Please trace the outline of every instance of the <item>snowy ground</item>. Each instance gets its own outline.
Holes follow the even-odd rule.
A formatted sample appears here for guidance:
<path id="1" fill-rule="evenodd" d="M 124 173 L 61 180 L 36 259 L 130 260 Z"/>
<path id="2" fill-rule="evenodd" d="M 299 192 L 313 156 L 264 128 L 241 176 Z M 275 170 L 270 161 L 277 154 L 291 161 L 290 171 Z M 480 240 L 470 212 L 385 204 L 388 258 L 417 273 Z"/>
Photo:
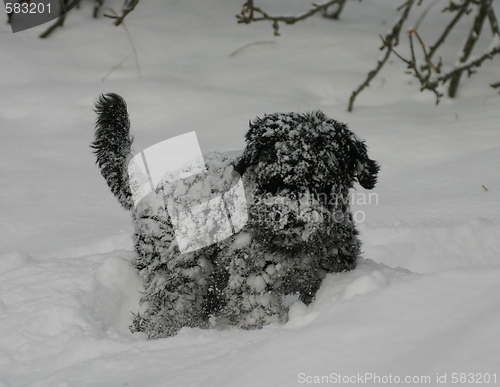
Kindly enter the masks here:
<path id="1" fill-rule="evenodd" d="M 327 383 L 358 385 L 400 381 L 421 385 L 454 384 L 454 376 L 465 385 L 500 383 L 500 95 L 487 85 L 500 79 L 498 60 L 484 65 L 476 76 L 464 80 L 459 99 L 433 107 L 433 95 L 423 94 L 395 59 L 359 98 L 354 113 L 346 113 L 347 98 L 378 58 L 378 37 L 394 19 L 395 0 L 366 0 L 349 3 L 340 22 L 315 18 L 281 30 L 283 36 L 274 38 L 270 24 L 237 25 L 234 16 L 242 6 L 237 1 L 149 0 L 128 16 L 126 23 L 135 43 L 140 64 L 140 77 L 132 56 L 102 81 L 103 76 L 133 52 L 123 28 L 113 28 L 107 20 L 92 20 L 89 1 L 70 15 L 64 28 L 45 41 L 36 38 L 42 27 L 13 34 L 6 24 L 0 24 L 0 129 L 0 386 L 288 386 Z M 327 276 L 312 306 L 294 305 L 290 320 L 285 326 L 271 326 L 259 331 L 185 329 L 176 337 L 151 342 L 127 331 L 130 311 L 136 310 L 141 282 L 128 263 L 132 259 L 131 220 L 115 201 L 101 177 L 88 146 L 93 136 L 93 104 L 98 94 L 110 91 L 121 93 L 128 101 L 137 151 L 174 135 L 196 130 L 203 151 L 241 149 L 248 120 L 268 112 L 322 110 L 328 115 L 346 123 L 368 143 L 372 156 L 383 166 L 372 203 L 362 203 L 363 189 L 356 190 L 354 210 L 365 220 L 359 224 L 365 257 L 355 271 Z M 269 2 L 272 10 L 301 10 L 310 3 L 299 0 Z M 424 31 L 430 33 L 438 27 L 429 22 Z"/>

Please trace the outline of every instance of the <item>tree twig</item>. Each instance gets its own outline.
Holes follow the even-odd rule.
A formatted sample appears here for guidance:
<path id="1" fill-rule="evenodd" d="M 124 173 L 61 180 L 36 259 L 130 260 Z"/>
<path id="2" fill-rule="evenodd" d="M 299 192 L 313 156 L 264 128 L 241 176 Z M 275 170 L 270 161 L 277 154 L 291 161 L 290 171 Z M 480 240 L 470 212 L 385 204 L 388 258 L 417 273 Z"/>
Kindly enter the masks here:
<path id="1" fill-rule="evenodd" d="M 122 14 L 118 16 L 119 15 L 112 15 L 104 14 L 104 16 L 113 19 L 115 19 L 114 26 L 119 26 L 123 21 L 128 14 L 133 11 L 139 2 L 139 0 L 125 0 L 125 2 L 122 8 Z"/>
<path id="2" fill-rule="evenodd" d="M 416 30 L 412 28 L 409 32 L 409 38 L 411 55 L 411 59 L 406 59 L 403 57 L 393 49 L 394 53 L 404 62 L 407 64 L 407 68 L 413 71 L 415 77 L 420 81 L 421 87 L 421 91 L 427 89 L 432 91 L 436 96 L 436 104 L 438 104 L 440 100 L 443 95 L 438 89 L 439 83 L 436 79 L 431 79 L 432 73 L 432 69 L 438 68 L 438 66 L 434 66 L 430 61 L 426 52 L 425 47 L 421 39 Z M 413 40 L 413 35 L 416 35 L 424 51 L 424 55 L 429 62 L 427 74 L 422 74 L 418 67 L 416 57 Z"/>
<path id="3" fill-rule="evenodd" d="M 348 103 L 348 111 L 352 112 L 355 101 L 357 97 L 370 83 L 372 81 L 387 62 L 394 48 L 399 42 L 399 36 L 402 28 L 407 19 L 410 12 L 413 6 L 417 0 L 408 0 L 404 5 L 403 11 L 389 33 L 385 37 L 381 37 L 383 42 L 381 50 L 385 50 L 383 57 L 377 61 L 376 67 L 368 73 L 367 77 L 363 83 L 358 88 L 353 91 Z"/>
<path id="4" fill-rule="evenodd" d="M 500 54 L 500 44 L 494 45 L 488 50 L 474 60 L 470 60 L 459 65 L 446 72 L 440 74 L 441 63 L 437 66 L 432 64 L 423 44 L 422 40 L 416 30 L 412 29 L 409 32 L 411 59 L 406 59 L 394 50 L 393 51 L 401 60 L 407 64 L 408 69 L 412 70 L 413 74 L 420 82 L 422 91 L 426 89 L 432 91 L 436 96 L 436 103 L 437 105 L 443 95 L 438 89 L 439 86 L 444 84 L 455 76 L 465 71 L 472 73 L 476 68 L 481 66 L 484 61 L 488 59 L 493 59 L 494 56 Z M 413 35 L 415 35 L 423 47 L 425 59 L 429 62 L 428 66 L 420 68 L 417 65 L 416 60 L 416 56 L 413 43 Z"/>
<path id="5" fill-rule="evenodd" d="M 60 0 L 61 6 L 61 12 L 55 23 L 54 23 L 44 32 L 38 37 L 43 38 L 41 39 L 46 38 L 59 27 L 62 27 L 64 24 L 66 16 L 68 12 L 68 10 L 72 8 L 78 4 L 80 0 L 74 0 L 74 1 L 70 3 L 69 0 Z"/>
<path id="6" fill-rule="evenodd" d="M 471 54 L 475 45 L 478 40 L 481 33 L 484 22 L 487 17 L 492 6 L 492 0 L 483 0 L 479 6 L 479 9 L 474 21 L 472 28 L 470 32 L 462 50 L 462 54 L 459 59 L 460 63 L 463 63 L 467 61 Z M 449 87 L 448 92 L 449 97 L 454 98 L 456 95 L 460 81 L 462 73 L 461 71 L 456 71 L 451 78 Z"/>
<path id="7" fill-rule="evenodd" d="M 327 18 L 337 20 L 340 18 L 340 14 L 341 14 L 347 1 L 348 0 L 340 0 L 337 4 L 337 9 L 336 7 L 335 11 L 331 12 L 328 11 L 328 7 L 323 10 L 323 16 Z"/>
<path id="8" fill-rule="evenodd" d="M 120 67 L 129 59 L 132 54 L 131 52 L 129 55 L 128 55 L 121 61 L 117 64 L 111 67 L 111 68 L 104 76 L 101 80 L 103 82 L 107 79 L 109 75 L 110 75 L 116 70 Z"/>
<path id="9" fill-rule="evenodd" d="M 489 59 L 491 60 L 496 55 L 500 54 L 500 44 L 487 51 L 480 56 L 473 60 L 465 63 L 455 68 L 451 71 L 438 77 L 438 80 L 443 83 L 447 81 L 453 76 L 457 73 L 460 73 L 464 71 L 471 71 L 476 68 L 481 66 L 484 61 Z"/>
<path id="10" fill-rule="evenodd" d="M 492 5 L 494 0 L 448 0 L 448 5 L 441 11 L 455 14 L 428 50 L 418 31 L 419 26 L 439 0 L 431 0 L 419 16 L 414 27 L 409 30 L 410 58 L 405 58 L 394 49 L 399 45 L 401 31 L 407 21 L 412 10 L 424 3 L 424 0 L 405 0 L 397 9 L 399 16 L 387 34 L 381 37 L 383 43 L 380 49 L 383 53 L 373 69 L 369 71 L 364 81 L 353 91 L 348 104 L 348 111 L 352 111 L 357 97 L 372 81 L 386 64 L 393 53 L 405 63 L 408 69 L 420 82 L 421 90 L 431 90 L 436 96 L 436 105 L 443 95 L 439 88 L 449 82 L 449 94 L 452 98 L 456 93 L 461 75 L 465 70 L 470 76 L 486 60 L 500 54 L 500 27 Z M 280 23 L 292 24 L 305 19 L 321 11 L 324 16 L 336 17 L 336 12 L 340 13 L 347 0 L 337 0 L 327 1 L 319 5 L 315 4 L 309 11 L 297 16 L 272 16 L 254 4 L 254 0 L 248 0 L 244 3 L 242 13 L 237 16 L 238 22 L 247 24 L 257 21 L 266 20 L 272 22 L 275 35 L 279 35 L 279 29 Z M 465 15 L 469 15 L 476 8 L 478 9 L 462 51 L 458 65 L 444 69 L 442 58 L 437 61 L 432 60 L 449 36 Z M 494 37 L 493 43 L 488 50 L 478 57 L 471 60 L 472 51 L 481 34 L 484 23 L 488 18 Z M 417 62 L 417 54 L 415 48 L 416 38 L 421 47 L 423 60 L 420 66 Z M 328 14 L 328 7 L 336 6 L 335 12 Z M 491 86 L 500 89 L 499 82 Z"/>
<path id="11" fill-rule="evenodd" d="M 94 0 L 94 4 L 93 17 L 96 18 L 98 17 L 100 9 L 101 9 L 104 3 L 104 0 Z"/>
<path id="12" fill-rule="evenodd" d="M 492 31 L 493 34 L 496 35 L 500 36 L 500 30 L 498 21 L 493 7 L 492 6 L 489 10 L 488 15 L 489 20 Z"/>
<path id="13" fill-rule="evenodd" d="M 452 30 L 465 13 L 466 15 L 469 6 L 473 0 L 466 0 L 459 9 L 457 14 L 447 26 L 441 35 L 438 39 L 435 44 L 430 46 L 429 54 L 429 58 L 432 58 L 441 45 L 442 45 Z"/>
<path id="14" fill-rule="evenodd" d="M 229 56 L 231 57 L 235 57 L 237 55 L 241 52 L 245 50 L 250 47 L 258 45 L 275 44 L 276 44 L 276 41 L 256 41 L 258 42 L 253 42 L 246 44 L 232 52 Z"/>
<path id="15" fill-rule="evenodd" d="M 313 7 L 308 11 L 298 16 L 272 16 L 258 7 L 255 7 L 253 0 L 249 0 L 243 5 L 243 9 L 241 13 L 237 15 L 238 23 L 251 24 L 249 23 L 260 21 L 272 21 L 275 36 L 279 36 L 279 22 L 283 22 L 286 24 L 295 24 L 296 22 L 304 20 L 321 11 L 324 12 L 330 7 L 336 4 L 341 4 L 345 2 L 345 0 L 331 0 L 325 3 L 317 5 L 313 3 Z"/>
<path id="16" fill-rule="evenodd" d="M 131 34 L 126 25 L 123 21 L 121 23 L 126 33 L 132 48 L 134 59 L 136 66 L 137 71 L 139 78 L 141 75 L 141 73 L 139 61 L 137 50 L 135 46 L 135 44 L 132 38 Z"/>
<path id="17" fill-rule="evenodd" d="M 427 6 L 423 11 L 414 24 L 414 27 L 417 31 L 420 25 L 420 24 L 427 15 L 429 12 L 440 0 L 435 0 Z"/>
<path id="18" fill-rule="evenodd" d="M 121 25 L 122 25 L 124 29 L 132 49 L 132 53 L 134 57 L 135 62 L 138 75 L 139 76 L 141 75 L 140 66 L 137 51 L 131 34 L 126 25 L 122 19 Z M 113 66 L 110 72 L 103 77 L 103 82 L 109 75 L 109 74 L 121 66 L 130 56 L 129 54 L 126 58 L 117 65 Z M 117 16 L 116 12 L 112 9 L 107 9 L 114 14 L 116 16 Z"/>

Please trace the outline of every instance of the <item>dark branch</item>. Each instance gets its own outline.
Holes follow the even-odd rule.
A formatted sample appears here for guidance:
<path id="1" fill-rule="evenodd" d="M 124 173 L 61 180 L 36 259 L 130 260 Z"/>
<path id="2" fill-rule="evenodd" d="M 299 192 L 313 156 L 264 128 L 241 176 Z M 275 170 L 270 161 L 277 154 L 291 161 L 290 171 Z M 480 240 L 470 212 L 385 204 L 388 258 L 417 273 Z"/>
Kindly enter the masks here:
<path id="1" fill-rule="evenodd" d="M 115 20 L 114 24 L 115 26 L 119 26 L 123 21 L 128 14 L 134 10 L 137 5 L 139 1 L 140 0 L 126 0 L 122 8 L 122 14 L 118 16 L 119 15 L 113 15 L 105 14 L 104 16 Z"/>
<path id="2" fill-rule="evenodd" d="M 469 76 L 477 71 L 484 61 L 492 58 L 500 53 L 500 27 L 493 6 L 493 0 L 448 0 L 448 5 L 441 12 L 450 12 L 453 16 L 437 37 L 433 45 L 427 46 L 417 31 L 420 24 L 427 16 L 439 0 L 430 1 L 417 19 L 414 27 L 410 29 L 409 34 L 410 58 L 405 58 L 394 50 L 399 44 L 402 29 L 414 7 L 423 4 L 425 0 L 405 0 L 397 9 L 400 15 L 388 33 L 381 37 L 383 43 L 380 49 L 384 52 L 373 69 L 369 71 L 363 83 L 353 91 L 348 104 L 348 111 L 352 111 L 356 98 L 371 82 L 379 73 L 388 61 L 393 52 L 406 64 L 408 69 L 420 82 L 421 90 L 430 90 L 435 94 L 437 104 L 443 95 L 439 88 L 449 81 L 449 88 L 448 93 L 450 97 L 455 96 L 462 74 L 465 70 Z M 266 20 L 272 22 L 275 35 L 279 35 L 279 29 L 280 23 L 293 24 L 321 12 L 327 17 L 337 18 L 348 0 L 332 0 L 319 5 L 315 4 L 309 11 L 297 16 L 272 16 L 254 4 L 254 0 L 247 0 L 240 15 L 237 15 L 238 22 L 247 24 L 257 21 Z M 434 60 L 439 50 L 443 47 L 449 36 L 466 16 L 470 14 L 477 9 L 472 25 L 460 55 L 458 65 L 444 68 L 442 59 Z M 485 21 L 489 20 L 494 39 L 490 49 L 474 59 L 470 59 L 475 46 L 480 37 Z M 417 55 L 415 48 L 417 40 L 422 52 Z M 329 11 L 329 7 L 335 7 L 335 11 Z M 499 88 L 498 83 L 494 83 L 494 87 Z M 418 57 L 422 58 L 419 65 Z"/>
<path id="3" fill-rule="evenodd" d="M 394 47 L 398 45 L 400 33 L 403 26 L 406 21 L 411 10 L 416 1 L 417 0 L 408 0 L 403 6 L 401 15 L 394 25 L 389 33 L 384 37 L 382 37 L 383 44 L 380 49 L 385 51 L 383 58 L 377 61 L 376 67 L 368 73 L 367 77 L 363 83 L 355 90 L 353 91 L 349 101 L 348 110 L 350 113 L 353 109 L 354 103 L 357 96 L 360 93 L 365 89 L 376 76 L 386 63 L 393 51 Z"/>
<path id="4" fill-rule="evenodd" d="M 337 20 L 340 18 L 340 14 L 341 14 L 347 1 L 348 0 L 340 0 L 337 4 L 337 5 L 336 9 L 332 12 L 331 13 L 328 9 L 329 7 L 323 10 L 323 15 L 324 17 L 332 19 Z"/>
<path id="5" fill-rule="evenodd" d="M 469 6 L 472 2 L 472 0 L 466 0 L 458 9 L 458 13 L 447 26 L 439 38 L 434 45 L 430 46 L 429 58 L 432 58 L 436 52 L 444 42 L 452 30 L 465 13 L 467 15 Z"/>
<path id="6" fill-rule="evenodd" d="M 474 60 L 465 63 L 455 68 L 451 71 L 437 78 L 439 81 L 444 83 L 457 73 L 460 73 L 464 71 L 468 71 L 473 72 L 474 69 L 480 67 L 484 61 L 494 59 L 492 58 L 500 53 L 500 45 L 495 47 L 484 53 L 480 56 Z"/>
<path id="7" fill-rule="evenodd" d="M 432 74 L 431 69 L 437 69 L 441 66 L 435 66 L 431 63 L 429 58 L 426 52 L 425 47 L 420 37 L 415 29 L 410 29 L 409 34 L 410 47 L 411 55 L 411 59 L 406 59 L 399 54 L 394 50 L 394 52 L 401 60 L 407 64 L 407 68 L 413 71 L 415 77 L 420 81 L 421 87 L 421 91 L 427 89 L 432 91 L 436 96 L 436 104 L 438 104 L 440 100 L 443 95 L 438 89 L 439 83 L 435 78 L 432 78 Z M 413 35 L 416 35 L 423 49 L 425 57 L 429 64 L 427 67 L 428 71 L 425 75 L 419 70 L 417 63 L 413 40 Z"/>
<path id="8" fill-rule="evenodd" d="M 329 7 L 338 4 L 341 8 L 346 0 L 331 0 L 325 3 L 319 5 L 313 4 L 313 7 L 308 11 L 298 16 L 272 16 L 258 7 L 255 7 L 253 0 L 248 0 L 243 6 L 242 12 L 236 16 L 239 23 L 249 24 L 253 22 L 262 21 L 272 21 L 275 36 L 279 36 L 279 22 L 283 22 L 286 24 L 293 24 L 308 18 L 319 12 L 325 13 Z"/>
<path id="9" fill-rule="evenodd" d="M 74 6 L 78 5 L 80 0 L 74 0 L 73 2 L 69 2 L 69 0 L 63 0 L 65 1 L 61 1 L 61 12 L 55 23 L 54 23 L 44 32 L 40 35 L 40 38 L 46 38 L 59 27 L 62 27 L 64 24 L 66 16 L 68 12 L 68 9 L 70 9 Z"/>
<path id="10" fill-rule="evenodd" d="M 443 95 L 438 89 L 440 85 L 443 85 L 458 74 L 461 74 L 464 70 L 473 73 L 476 68 L 480 67 L 485 60 L 492 59 L 496 55 L 500 54 L 500 43 L 473 60 L 465 62 L 459 66 L 457 66 L 446 72 L 441 73 L 442 62 L 435 66 L 431 61 L 429 56 L 426 52 L 425 47 L 421 38 L 416 30 L 412 29 L 409 33 L 411 55 L 411 59 L 407 59 L 403 57 L 395 51 L 394 52 L 401 60 L 407 64 L 408 68 L 412 71 L 414 76 L 420 81 L 421 86 L 421 90 L 431 90 L 436 96 L 436 104 L 438 104 Z M 424 52 L 424 56 L 428 62 L 428 66 L 424 66 L 419 69 L 416 62 L 416 56 L 413 41 L 413 35 L 415 35 L 422 46 Z"/>
<path id="11" fill-rule="evenodd" d="M 462 50 L 462 54 L 459 59 L 460 63 L 466 62 L 469 58 L 472 52 L 475 45 L 478 40 L 481 33 L 484 22 L 489 15 L 493 0 L 483 0 L 480 5 L 471 30 L 466 41 Z M 448 91 L 449 97 L 454 98 L 456 95 L 460 81 L 462 73 L 462 71 L 455 71 L 451 78 L 450 85 Z"/>
<path id="12" fill-rule="evenodd" d="M 99 12 L 102 7 L 104 3 L 104 0 L 94 0 L 94 4 L 93 17 L 96 18 L 99 16 Z"/>
<path id="13" fill-rule="evenodd" d="M 488 19 L 489 17 L 490 24 L 492 31 L 493 34 L 496 35 L 500 36 L 500 30 L 498 21 L 493 7 L 491 7 L 488 13 Z"/>

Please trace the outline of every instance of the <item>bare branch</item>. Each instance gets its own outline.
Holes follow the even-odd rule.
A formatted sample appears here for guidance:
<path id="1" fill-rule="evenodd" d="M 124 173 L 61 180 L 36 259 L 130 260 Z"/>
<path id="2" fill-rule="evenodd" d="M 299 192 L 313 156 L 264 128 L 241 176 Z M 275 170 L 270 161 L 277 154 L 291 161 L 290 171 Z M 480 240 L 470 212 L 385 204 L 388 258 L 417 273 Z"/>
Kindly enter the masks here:
<path id="1" fill-rule="evenodd" d="M 111 67 L 111 69 L 105 74 L 101 80 L 102 82 L 106 81 L 106 80 L 108 77 L 110 75 L 116 70 L 122 66 L 130 57 L 132 54 L 131 52 L 130 54 L 117 64 Z"/>
<path id="2" fill-rule="evenodd" d="M 75 6 L 79 4 L 79 0 L 74 0 L 74 1 L 70 3 L 69 0 L 60 0 L 61 2 L 61 13 L 55 23 L 51 25 L 48 29 L 39 36 L 41 38 L 46 38 L 54 31 L 59 27 L 63 27 L 65 20 L 68 10 Z"/>
<path id="3" fill-rule="evenodd" d="M 337 4 L 337 9 L 336 7 L 335 11 L 331 12 L 328 11 L 328 6 L 327 8 L 323 10 L 323 15 L 324 17 L 332 19 L 337 20 L 340 18 L 340 15 L 342 12 L 346 3 L 347 3 L 347 0 L 340 0 Z"/>
<path id="4" fill-rule="evenodd" d="M 94 6 L 93 17 L 96 18 L 98 17 L 100 9 L 101 9 L 104 3 L 104 0 L 94 0 Z"/>
<path id="5" fill-rule="evenodd" d="M 440 0 L 435 0 L 427 6 L 418 18 L 416 22 L 414 23 L 414 27 L 417 31 L 420 25 L 420 24 L 427 15 L 429 12 Z"/>
<path id="6" fill-rule="evenodd" d="M 123 21 L 128 14 L 133 11 L 139 2 L 139 0 L 125 0 L 124 4 L 122 8 L 122 14 L 118 16 L 119 15 L 114 15 L 104 14 L 104 16 L 115 20 L 114 24 L 115 26 L 119 26 Z"/>
<path id="7" fill-rule="evenodd" d="M 242 12 L 236 16 L 239 23 L 249 24 L 253 22 L 262 21 L 272 21 L 275 36 L 279 36 L 279 22 L 283 22 L 286 24 L 295 24 L 296 22 L 304 20 L 319 12 L 326 13 L 328 8 L 336 4 L 343 6 L 343 3 L 347 0 L 331 0 L 325 3 L 319 5 L 313 4 L 313 7 L 308 11 L 298 16 L 271 16 L 260 8 L 255 6 L 253 0 L 248 0 L 243 6 Z"/>
<path id="8" fill-rule="evenodd" d="M 466 41 L 462 51 L 462 54 L 459 60 L 462 63 L 466 62 L 470 56 L 476 43 L 478 40 L 481 33 L 484 22 L 487 17 L 492 6 L 492 0 L 483 0 L 480 5 L 471 30 Z M 450 85 L 448 91 L 449 97 L 454 98 L 456 95 L 460 81 L 462 73 L 461 71 L 455 72 L 451 78 Z"/>
<path id="9" fill-rule="evenodd" d="M 441 12 L 450 12 L 453 16 L 432 45 L 426 46 L 418 32 L 419 26 L 439 0 L 429 0 L 425 8 L 417 18 L 414 27 L 409 30 L 409 40 L 410 58 L 405 58 L 395 50 L 399 43 L 402 29 L 414 7 L 424 4 L 424 0 L 405 0 L 397 9 L 399 17 L 385 36 L 381 36 L 382 42 L 380 49 L 383 53 L 373 69 L 369 71 L 363 83 L 354 90 L 349 100 L 348 111 L 352 111 L 356 98 L 371 82 L 379 73 L 388 61 L 392 53 L 401 59 L 407 66 L 408 72 L 412 74 L 420 81 L 421 91 L 430 90 L 435 94 L 437 104 L 444 94 L 439 89 L 449 82 L 448 96 L 453 97 L 456 93 L 463 71 L 467 72 L 469 76 L 477 71 L 484 61 L 500 54 L 500 27 L 492 5 L 494 0 L 448 0 L 448 5 Z M 237 15 L 238 22 L 248 24 L 252 22 L 266 20 L 272 22 L 275 34 L 279 36 L 279 29 L 280 23 L 292 24 L 305 19 L 321 11 L 324 16 L 335 18 L 339 15 L 348 0 L 334 0 L 325 2 L 319 5 L 314 4 L 310 10 L 298 16 L 272 16 L 260 8 L 256 7 L 253 0 L 247 0 L 240 15 Z M 443 46 L 452 32 L 462 19 L 477 9 L 477 11 L 465 43 L 461 51 L 458 65 L 444 68 L 442 59 L 434 60 L 438 52 Z M 484 24 L 488 19 L 494 36 L 493 43 L 487 51 L 474 59 L 470 59 L 475 46 L 480 37 Z M 328 12 L 328 7 L 336 7 L 334 12 Z M 421 48 L 417 54 L 416 49 L 417 41 Z M 496 83 L 491 87 L 500 88 L 500 83 Z M 422 58 L 419 65 L 417 58 Z"/>
<path id="10" fill-rule="evenodd" d="M 403 10 L 399 18 L 393 26 L 391 30 L 386 36 L 382 38 L 383 44 L 380 50 L 386 50 L 382 59 L 378 60 L 375 68 L 369 72 L 365 80 L 358 88 L 353 91 L 348 103 L 348 111 L 352 112 L 355 100 L 359 93 L 361 93 L 370 83 L 373 80 L 389 59 L 394 47 L 398 45 L 400 33 L 403 26 L 406 21 L 413 6 L 417 0 L 408 0 L 403 6 L 403 8 L 398 8 Z"/>
<path id="11" fill-rule="evenodd" d="M 399 54 L 394 50 L 394 52 L 401 60 L 407 64 L 408 69 L 412 70 L 415 77 L 420 81 L 421 87 L 421 91 L 427 89 L 433 92 L 436 96 L 436 104 L 438 104 L 440 100 L 443 95 L 438 89 L 439 83 L 437 79 L 432 77 L 432 69 L 439 69 L 440 65 L 436 66 L 432 64 L 425 49 L 425 46 L 417 31 L 414 29 L 410 29 L 409 33 L 409 37 L 411 56 L 411 60 L 406 59 Z M 419 41 L 421 45 L 424 52 L 424 55 L 429 64 L 426 68 L 428 70 L 425 75 L 420 71 L 416 61 L 416 57 L 413 40 L 413 35 L 415 35 Z"/>
<path id="12" fill-rule="evenodd" d="M 462 64 L 454 67 L 445 72 L 442 72 L 443 65 L 441 60 L 436 64 L 433 63 L 432 56 L 456 23 L 459 18 L 468 12 L 467 7 L 475 2 L 472 0 L 466 0 L 460 6 L 454 3 L 450 3 L 453 10 L 459 13 L 449 24 L 436 45 L 428 52 L 422 39 L 415 28 L 410 28 L 409 33 L 410 59 L 405 58 L 393 49 L 392 50 L 407 66 L 411 73 L 419 80 L 421 87 L 421 91 L 426 90 L 432 91 L 436 96 L 436 103 L 437 105 L 443 95 L 439 90 L 439 86 L 444 85 L 446 82 L 456 80 L 465 70 L 470 74 L 475 72 L 477 68 L 481 66 L 484 61 L 488 59 L 492 59 L 495 55 L 500 54 L 500 40 L 494 36 L 493 44 L 489 50 L 474 60 L 468 60 L 473 47 L 481 32 L 482 25 L 478 19 L 481 13 L 482 23 L 488 15 L 494 31 L 496 18 L 492 11 L 492 7 L 488 10 L 488 3 L 491 7 L 492 0 L 476 0 L 481 2 L 479 5 L 480 9 L 474 21 L 474 25 L 469 36 L 471 41 L 467 40 L 460 60 Z M 416 37 L 422 49 L 425 65 L 418 67 L 417 60 L 417 55 L 415 51 L 414 37 Z M 449 86 L 458 87 L 458 83 Z"/>
<path id="13" fill-rule="evenodd" d="M 249 43 L 239 48 L 234 51 L 228 56 L 233 57 L 234 57 L 243 51 L 250 47 L 258 45 L 272 44 L 276 44 L 276 41 L 259 41 L 255 42 Z"/>
<path id="14" fill-rule="evenodd" d="M 455 16 L 445 29 L 442 34 L 439 38 L 434 45 L 430 46 L 429 57 L 432 58 L 436 52 L 444 42 L 452 30 L 458 22 L 462 17 L 463 15 L 468 13 L 468 9 L 473 0 L 467 0 L 460 6 L 459 6 L 457 15 Z"/>
<path id="15" fill-rule="evenodd" d="M 464 71 L 471 73 L 477 68 L 481 66 L 484 61 L 488 59 L 493 59 L 494 56 L 500 54 L 500 44 L 493 45 L 491 49 L 484 53 L 476 59 L 468 61 L 459 66 L 453 68 L 447 72 L 440 74 L 442 65 L 440 62 L 437 66 L 431 63 L 429 57 L 425 50 L 422 40 L 418 34 L 413 28 L 409 33 L 411 55 L 411 59 L 406 59 L 399 54 L 394 49 L 393 51 L 401 60 L 407 64 L 408 68 L 412 71 L 414 76 L 418 79 L 421 85 L 421 90 L 431 90 L 436 96 L 436 103 L 437 105 L 443 95 L 438 89 L 440 85 L 443 85 L 458 74 L 460 74 Z M 423 49 L 425 58 L 429 62 L 428 66 L 419 69 L 416 62 L 416 56 L 413 41 L 413 35 L 415 35 L 421 44 Z M 490 85 L 493 87 L 498 87 L 496 86 Z"/>
<path id="16" fill-rule="evenodd" d="M 123 20 L 121 22 L 122 27 L 123 27 L 128 39 L 131 46 L 135 62 L 138 75 L 139 77 L 141 74 L 139 60 L 136 48 L 131 34 Z M 129 55 L 121 62 L 115 67 L 111 69 L 111 71 L 107 74 L 105 76 L 102 80 L 104 81 L 110 73 L 117 69 L 118 68 L 131 56 Z M 109 10 L 116 15 L 113 16 L 117 16 L 115 11 L 113 9 L 109 9 Z"/>
<path id="17" fill-rule="evenodd" d="M 447 81 L 451 78 L 456 74 L 465 71 L 472 71 L 476 68 L 481 66 L 484 61 L 494 59 L 492 58 L 500 53 L 500 45 L 499 45 L 492 48 L 477 58 L 471 61 L 466 62 L 460 66 L 456 67 L 451 71 L 438 77 L 438 80 L 443 83 Z"/>
<path id="18" fill-rule="evenodd" d="M 496 35 L 500 36 L 500 30 L 498 21 L 493 7 L 491 7 L 488 13 L 488 17 L 490 22 L 490 25 L 492 29 L 492 33 L 495 35 Z"/>

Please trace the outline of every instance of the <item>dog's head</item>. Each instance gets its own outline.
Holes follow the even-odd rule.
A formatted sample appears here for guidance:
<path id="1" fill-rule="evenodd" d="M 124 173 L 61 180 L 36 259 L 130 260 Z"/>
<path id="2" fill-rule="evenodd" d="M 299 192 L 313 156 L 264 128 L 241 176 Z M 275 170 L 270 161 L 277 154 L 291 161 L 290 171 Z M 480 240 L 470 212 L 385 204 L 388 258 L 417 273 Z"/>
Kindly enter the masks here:
<path id="1" fill-rule="evenodd" d="M 379 167 L 376 162 L 368 158 L 366 145 L 361 141 L 343 124 L 327 117 L 321 111 L 305 114 L 292 113 L 267 115 L 251 122 L 246 138 L 247 145 L 241 158 L 235 168 L 252 187 L 253 196 L 252 201 L 251 218 L 255 225 L 273 237 L 279 244 L 291 247 L 299 242 L 314 241 L 314 235 L 332 220 L 332 212 L 339 211 L 339 200 L 344 207 L 340 212 L 345 212 L 347 195 L 356 182 L 366 189 L 375 187 Z"/>

